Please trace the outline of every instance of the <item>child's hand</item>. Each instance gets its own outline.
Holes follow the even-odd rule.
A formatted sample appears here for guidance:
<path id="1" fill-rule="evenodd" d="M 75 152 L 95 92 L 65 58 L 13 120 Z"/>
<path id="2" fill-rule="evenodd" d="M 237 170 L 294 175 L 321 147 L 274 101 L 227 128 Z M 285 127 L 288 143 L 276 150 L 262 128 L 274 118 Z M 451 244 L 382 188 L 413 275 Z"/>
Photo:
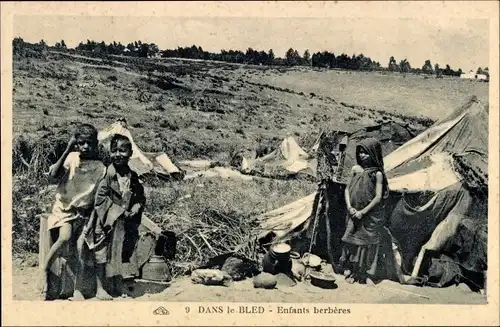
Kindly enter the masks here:
<path id="1" fill-rule="evenodd" d="M 361 219 L 363 215 L 360 211 L 355 211 L 357 212 L 353 215 L 358 219 Z"/>
<path id="2" fill-rule="evenodd" d="M 136 203 L 136 204 L 133 205 L 131 209 L 131 214 L 133 215 L 137 215 L 139 213 L 140 209 L 140 205 Z"/>
<path id="3" fill-rule="evenodd" d="M 77 140 L 75 135 L 73 134 L 68 142 L 68 148 L 73 149 L 76 144 Z"/>
<path id="4" fill-rule="evenodd" d="M 357 211 L 355 211 L 357 210 L 351 207 L 350 209 L 349 207 L 349 212 L 353 217 L 355 215 Z"/>
<path id="5" fill-rule="evenodd" d="M 86 225 L 85 225 L 83 229 L 82 234 L 85 236 L 87 236 L 90 230 L 90 226 Z"/>

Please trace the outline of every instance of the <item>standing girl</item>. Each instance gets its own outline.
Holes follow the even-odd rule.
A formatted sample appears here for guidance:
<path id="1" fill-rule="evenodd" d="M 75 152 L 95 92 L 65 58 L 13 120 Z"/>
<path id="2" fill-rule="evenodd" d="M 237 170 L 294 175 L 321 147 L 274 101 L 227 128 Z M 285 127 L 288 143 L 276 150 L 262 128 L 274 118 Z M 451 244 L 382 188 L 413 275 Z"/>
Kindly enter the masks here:
<path id="1" fill-rule="evenodd" d="M 363 283 L 370 282 L 380 269 L 377 265 L 382 250 L 380 248 L 381 235 L 384 224 L 384 212 L 382 202 L 387 197 L 389 192 L 387 179 L 385 173 L 381 145 L 379 141 L 373 138 L 367 138 L 358 143 L 356 150 L 357 165 L 352 168 L 351 178 L 345 191 L 345 199 L 348 211 L 347 226 L 342 240 L 345 244 L 342 253 L 341 262 L 347 268 L 345 272 L 346 279 L 349 283 L 358 282 Z"/>
<path id="2" fill-rule="evenodd" d="M 96 196 L 94 211 L 88 224 L 85 228 L 86 242 L 91 250 L 95 253 L 95 258 L 97 277 L 97 289 L 96 298 L 103 300 L 112 300 L 111 292 L 121 296 L 126 296 L 123 288 L 122 279 L 124 274 L 123 263 L 130 261 L 137 237 L 138 231 L 145 202 L 144 190 L 136 173 L 130 169 L 128 163 L 132 153 L 132 142 L 125 136 L 115 133 L 110 143 L 110 153 L 112 164 L 108 167 L 105 178 L 100 182 Z M 108 278 L 113 281 L 112 287 L 105 290 Z"/>
<path id="3" fill-rule="evenodd" d="M 45 301 L 53 297 L 50 287 L 50 270 L 55 260 L 68 248 L 72 250 L 72 254 L 76 254 L 77 260 L 69 260 L 68 263 L 73 263 L 73 271 L 76 277 L 73 298 L 77 300 L 84 299 L 80 289 L 82 266 L 82 254 L 81 247 L 76 247 L 77 241 L 81 235 L 83 227 L 90 216 L 93 206 L 98 183 L 105 175 L 106 167 L 98 158 L 97 152 L 98 142 L 98 131 L 93 125 L 83 124 L 78 127 L 68 143 L 67 147 L 60 159 L 49 168 L 49 177 L 52 182 L 57 182 L 55 202 L 52 209 L 52 213 L 48 218 L 47 223 L 51 238 L 54 242 L 46 256 L 46 260 L 42 264 L 44 275 L 44 285 L 42 293 Z"/>

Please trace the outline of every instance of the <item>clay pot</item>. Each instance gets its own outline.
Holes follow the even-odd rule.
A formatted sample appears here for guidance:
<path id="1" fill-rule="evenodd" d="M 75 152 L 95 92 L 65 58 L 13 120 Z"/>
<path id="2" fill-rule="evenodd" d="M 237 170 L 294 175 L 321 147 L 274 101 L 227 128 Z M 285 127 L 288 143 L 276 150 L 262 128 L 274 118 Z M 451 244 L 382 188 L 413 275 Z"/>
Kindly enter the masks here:
<path id="1" fill-rule="evenodd" d="M 142 278 L 148 280 L 164 282 L 167 282 L 171 280 L 171 276 L 170 269 L 168 265 L 162 256 L 153 255 L 143 267 L 142 270 Z"/>

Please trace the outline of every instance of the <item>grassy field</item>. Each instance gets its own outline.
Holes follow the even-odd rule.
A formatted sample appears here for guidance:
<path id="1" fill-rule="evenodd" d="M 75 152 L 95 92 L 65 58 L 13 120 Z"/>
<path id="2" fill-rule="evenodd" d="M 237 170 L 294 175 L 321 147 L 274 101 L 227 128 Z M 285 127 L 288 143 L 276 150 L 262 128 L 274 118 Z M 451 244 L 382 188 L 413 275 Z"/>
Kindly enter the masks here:
<path id="1" fill-rule="evenodd" d="M 356 72 L 333 70 L 313 72 L 309 70 L 296 70 L 283 74 L 251 74 L 251 78 L 263 82 L 280 87 L 289 88 L 306 93 L 313 92 L 334 98 L 340 102 L 343 102 L 398 114 L 427 116 L 433 119 L 438 119 L 449 114 L 452 110 L 461 105 L 466 97 L 476 95 L 480 100 L 488 101 L 488 84 L 471 80 L 465 80 L 454 77 L 447 77 L 439 79 L 431 76 L 385 72 Z"/>
<path id="2" fill-rule="evenodd" d="M 425 116 L 437 119 L 449 113 L 469 95 L 474 94 L 481 98 L 487 97 L 488 84 L 452 79 L 440 79 L 409 75 L 328 71 L 249 66 L 197 61 L 125 59 L 102 60 L 52 53 L 45 59 L 15 58 L 13 80 L 14 183 L 13 194 L 14 251 L 17 256 L 38 250 L 38 215 L 49 209 L 54 194 L 48 190 L 42 174 L 64 148 L 74 125 L 80 122 L 89 122 L 102 129 L 120 118 L 126 118 L 136 142 L 144 151 L 164 151 L 175 160 L 206 159 L 227 163 L 236 151 L 250 149 L 262 153 L 270 152 L 287 135 L 293 135 L 304 148 L 309 149 L 323 128 L 349 129 L 376 123 L 383 116 L 427 127 L 432 121 Z M 148 206 L 146 213 L 163 226 L 180 234 L 178 261 L 199 263 L 208 256 L 231 249 L 246 238 L 254 216 L 311 193 L 317 184 L 306 181 L 248 181 L 198 178 L 187 182 L 170 182 L 158 187 L 147 186 Z M 207 235 L 199 235 L 198 230 L 203 230 Z M 207 245 L 204 236 L 213 243 Z"/>

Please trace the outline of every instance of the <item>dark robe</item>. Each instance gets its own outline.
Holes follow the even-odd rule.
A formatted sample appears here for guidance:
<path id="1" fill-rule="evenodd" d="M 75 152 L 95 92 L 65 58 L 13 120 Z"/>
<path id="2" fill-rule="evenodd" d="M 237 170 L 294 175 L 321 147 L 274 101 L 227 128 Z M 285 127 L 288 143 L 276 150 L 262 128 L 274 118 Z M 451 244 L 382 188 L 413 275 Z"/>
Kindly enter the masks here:
<path id="1" fill-rule="evenodd" d="M 377 263 L 380 252 L 379 245 L 383 231 L 384 221 L 384 208 L 382 200 L 359 220 L 348 213 L 347 216 L 346 229 L 342 240 L 345 244 L 341 261 L 352 263 L 358 269 L 368 273 L 374 275 L 377 269 Z M 352 207 L 358 211 L 364 209 L 376 197 L 376 175 L 378 171 L 383 174 L 383 199 L 388 196 L 388 183 L 384 172 L 381 146 L 378 140 L 372 138 L 368 138 L 359 142 L 356 151 L 356 157 L 358 165 L 362 166 L 363 170 L 354 173 L 348 185 L 348 190 Z M 359 151 L 361 147 L 370 157 L 369 162 L 362 162 L 359 158 Z"/>

